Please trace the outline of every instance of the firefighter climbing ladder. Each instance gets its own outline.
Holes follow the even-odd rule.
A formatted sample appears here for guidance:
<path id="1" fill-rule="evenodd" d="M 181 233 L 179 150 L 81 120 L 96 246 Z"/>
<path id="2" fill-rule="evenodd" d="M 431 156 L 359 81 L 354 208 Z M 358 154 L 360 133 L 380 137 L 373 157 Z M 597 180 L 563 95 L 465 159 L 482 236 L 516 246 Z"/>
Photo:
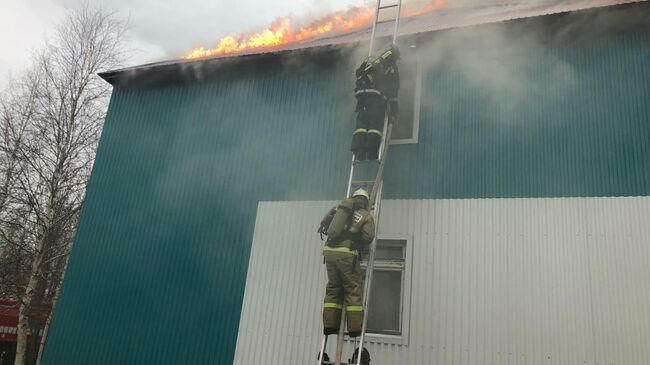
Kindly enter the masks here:
<path id="1" fill-rule="evenodd" d="M 353 188 L 370 187 L 371 191 L 369 199 L 370 205 L 375 222 L 375 237 L 371 244 L 369 252 L 364 285 L 363 306 L 364 313 L 362 331 L 358 342 L 355 337 L 353 349 L 360 348 L 355 365 L 361 365 L 361 350 L 364 344 L 366 334 L 370 292 L 373 274 L 375 253 L 377 244 L 377 236 L 383 188 L 383 174 L 385 163 L 389 148 L 393 125 L 386 113 L 382 138 L 377 161 L 377 170 L 374 181 L 354 180 L 356 164 L 365 163 L 352 158 L 347 188 L 346 197 L 350 196 Z M 398 0 L 394 3 L 389 5 L 382 5 L 382 0 L 377 0 L 377 4 L 370 41 L 369 56 L 373 54 L 374 50 L 377 26 L 382 23 L 394 22 L 394 28 L 391 42 L 395 45 L 398 32 L 402 1 Z M 323 336 L 321 347 L 318 355 L 317 364 L 330 365 L 353 365 L 341 362 L 344 343 L 345 316 L 345 305 L 343 305 L 336 349 L 335 361 L 323 361 L 322 356 L 327 348 L 328 335 Z M 379 21 L 381 11 L 396 8 L 395 17 Z"/>

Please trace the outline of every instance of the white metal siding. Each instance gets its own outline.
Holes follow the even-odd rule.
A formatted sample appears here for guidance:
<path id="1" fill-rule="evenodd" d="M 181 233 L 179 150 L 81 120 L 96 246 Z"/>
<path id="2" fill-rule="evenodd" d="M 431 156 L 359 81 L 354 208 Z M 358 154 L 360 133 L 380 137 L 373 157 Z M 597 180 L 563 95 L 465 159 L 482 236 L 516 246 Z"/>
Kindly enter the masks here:
<path id="1" fill-rule="evenodd" d="M 384 201 L 379 233 L 413 235 L 412 287 L 409 346 L 371 344 L 372 364 L 590 364 L 645 365 L 650 363 L 650 198 L 627 198 L 484 199 L 480 200 L 404 200 Z M 321 337 L 320 311 L 326 277 L 320 253 L 320 240 L 315 232 L 318 221 L 333 202 L 272 202 L 259 204 L 235 359 L 235 364 L 304 364 L 315 359 Z"/>

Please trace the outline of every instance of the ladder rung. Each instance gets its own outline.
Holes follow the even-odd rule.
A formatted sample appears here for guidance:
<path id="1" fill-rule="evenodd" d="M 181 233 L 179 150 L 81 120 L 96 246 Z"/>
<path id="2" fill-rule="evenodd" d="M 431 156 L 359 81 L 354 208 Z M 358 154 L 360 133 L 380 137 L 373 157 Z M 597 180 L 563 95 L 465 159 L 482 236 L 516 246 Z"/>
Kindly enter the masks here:
<path id="1" fill-rule="evenodd" d="M 352 185 L 374 185 L 375 181 L 364 181 L 358 180 L 360 181 L 352 181 Z"/>
<path id="2" fill-rule="evenodd" d="M 393 8 L 399 6 L 396 4 L 391 4 L 393 5 L 380 6 L 379 9 L 384 9 Z"/>
<path id="3" fill-rule="evenodd" d="M 365 164 L 376 163 L 374 162 L 380 163 L 380 160 L 376 159 L 374 160 L 354 160 L 353 164 L 356 165 L 361 164 Z"/>
<path id="4" fill-rule="evenodd" d="M 378 21 L 377 20 L 376 24 L 388 23 L 390 22 L 394 22 L 397 20 L 393 18 L 394 19 L 389 19 Z"/>
<path id="5" fill-rule="evenodd" d="M 353 163 L 355 165 L 360 165 L 376 163 L 377 164 L 381 164 L 383 159 L 374 159 L 376 160 L 366 161 L 368 160 L 360 161 L 355 160 Z"/>

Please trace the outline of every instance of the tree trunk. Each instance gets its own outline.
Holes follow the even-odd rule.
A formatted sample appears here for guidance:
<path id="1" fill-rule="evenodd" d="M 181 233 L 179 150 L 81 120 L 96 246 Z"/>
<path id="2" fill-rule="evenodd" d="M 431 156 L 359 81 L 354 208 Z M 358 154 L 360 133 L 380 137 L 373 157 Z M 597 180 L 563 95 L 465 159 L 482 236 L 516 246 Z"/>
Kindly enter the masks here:
<path id="1" fill-rule="evenodd" d="M 30 335 L 27 348 L 27 357 L 26 357 L 28 365 L 34 364 L 36 359 L 37 355 L 36 351 L 38 350 L 38 337 L 41 327 L 39 319 L 33 316 L 30 321 Z"/>
<path id="2" fill-rule="evenodd" d="M 46 240 L 48 239 L 52 211 L 54 204 L 54 197 L 50 197 L 41 229 L 41 234 L 37 242 L 35 249 L 29 281 L 24 294 L 22 298 L 19 310 L 19 318 L 17 330 L 17 339 L 16 356 L 14 365 L 25 365 L 27 345 L 27 337 L 29 329 L 29 318 L 32 311 L 32 302 L 36 295 L 41 280 L 43 280 L 41 274 L 45 251 Z"/>
<path id="3" fill-rule="evenodd" d="M 50 326 L 56 305 L 57 304 L 62 284 L 66 274 L 69 260 L 69 256 L 67 256 L 65 260 L 65 264 L 62 273 L 61 277 L 57 286 L 56 285 L 55 293 L 52 299 L 51 304 L 51 308 L 49 314 L 46 319 L 43 328 L 43 333 L 40 341 L 38 345 L 38 351 L 36 359 L 36 365 L 41 365 L 41 363 L 45 345 L 49 331 Z"/>
<path id="4" fill-rule="evenodd" d="M 19 310 L 19 318 L 17 330 L 17 340 L 16 355 L 14 365 L 24 365 L 25 363 L 27 352 L 27 338 L 30 326 L 29 325 L 29 317 L 31 312 L 32 302 L 36 292 L 36 288 L 39 282 L 40 276 L 40 268 L 43 258 L 43 246 L 44 236 L 39 242 L 32 266 L 32 269 L 30 277 L 25 293 L 22 297 L 21 304 Z"/>

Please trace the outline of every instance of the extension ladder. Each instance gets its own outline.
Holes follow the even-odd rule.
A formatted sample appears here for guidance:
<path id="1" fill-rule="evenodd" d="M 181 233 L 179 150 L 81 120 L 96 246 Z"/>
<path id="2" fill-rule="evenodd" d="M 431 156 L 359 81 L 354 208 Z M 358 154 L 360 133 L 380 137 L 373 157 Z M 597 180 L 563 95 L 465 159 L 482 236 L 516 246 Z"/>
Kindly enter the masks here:
<path id="1" fill-rule="evenodd" d="M 363 310 L 364 314 L 361 335 L 353 341 L 353 350 L 359 348 L 355 365 L 361 365 L 361 355 L 366 335 L 370 292 L 373 274 L 375 253 L 377 244 L 377 238 L 383 187 L 383 172 L 389 148 L 393 125 L 386 113 L 384 122 L 383 134 L 377 161 L 357 161 L 353 155 L 350 168 L 346 197 L 349 197 L 355 188 L 363 188 L 370 191 L 369 204 L 375 223 L 375 237 L 370 246 L 365 277 L 363 299 Z M 397 35 L 401 11 L 402 1 L 398 0 L 393 4 L 387 5 L 382 5 L 382 0 L 378 0 L 371 35 L 369 51 L 369 58 L 374 53 L 377 25 L 383 23 L 394 22 L 394 29 L 392 37 L 392 44 L 396 44 Z M 322 358 L 328 344 L 328 335 L 323 335 L 320 351 L 317 360 L 318 365 L 354 365 L 341 362 L 344 344 L 346 308 L 344 303 L 342 310 L 335 357 L 335 361 L 324 361 Z M 355 180 L 355 167 L 360 164 L 371 164 L 376 163 L 376 172 L 374 180 Z M 379 21 L 381 10 L 396 8 L 396 14 L 394 18 Z"/>

